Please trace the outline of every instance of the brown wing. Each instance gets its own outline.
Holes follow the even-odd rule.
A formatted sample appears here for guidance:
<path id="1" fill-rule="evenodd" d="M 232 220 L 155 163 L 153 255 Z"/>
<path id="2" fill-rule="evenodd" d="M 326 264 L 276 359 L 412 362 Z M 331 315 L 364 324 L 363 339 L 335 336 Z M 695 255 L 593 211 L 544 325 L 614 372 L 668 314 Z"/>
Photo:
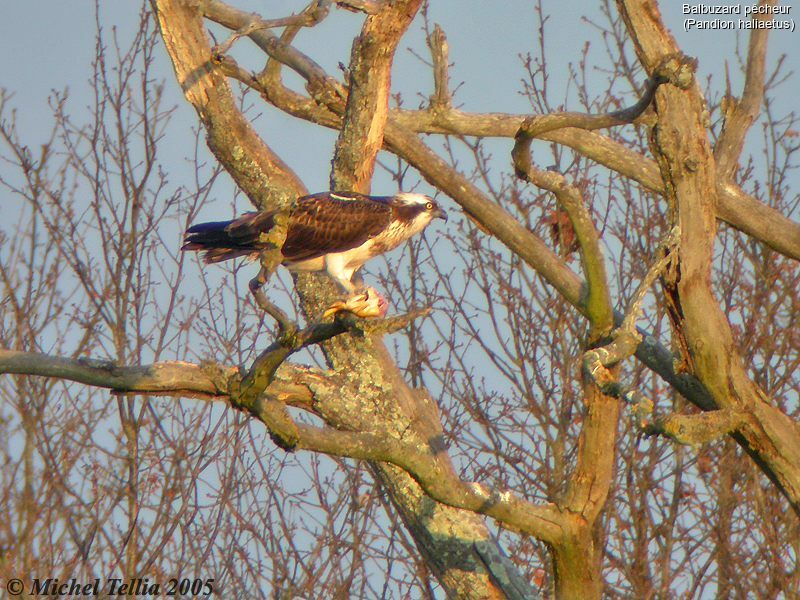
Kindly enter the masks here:
<path id="1" fill-rule="evenodd" d="M 282 253 L 287 260 L 296 261 L 311 259 L 333 252 L 342 252 L 359 246 L 385 229 L 391 220 L 390 198 L 372 197 L 351 193 L 334 194 L 326 192 L 300 198 L 290 218 L 286 241 L 282 248 Z"/>

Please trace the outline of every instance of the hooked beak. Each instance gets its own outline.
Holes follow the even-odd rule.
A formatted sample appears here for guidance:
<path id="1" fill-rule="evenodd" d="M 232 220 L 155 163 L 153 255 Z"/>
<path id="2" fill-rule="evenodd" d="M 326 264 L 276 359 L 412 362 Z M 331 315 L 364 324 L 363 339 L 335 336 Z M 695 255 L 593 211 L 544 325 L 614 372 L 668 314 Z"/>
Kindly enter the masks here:
<path id="1" fill-rule="evenodd" d="M 433 213 L 433 218 L 440 218 L 447 222 L 448 218 L 447 213 L 442 209 L 438 207 L 437 207 L 435 211 Z"/>

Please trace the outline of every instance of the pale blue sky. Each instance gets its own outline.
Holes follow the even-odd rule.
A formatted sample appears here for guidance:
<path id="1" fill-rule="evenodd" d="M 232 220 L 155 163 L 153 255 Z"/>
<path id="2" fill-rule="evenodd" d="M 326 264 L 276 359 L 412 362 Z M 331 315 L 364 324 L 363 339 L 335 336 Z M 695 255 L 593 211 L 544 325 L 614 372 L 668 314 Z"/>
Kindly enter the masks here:
<path id="1" fill-rule="evenodd" d="M 29 0 L 24 2 L 3 1 L 3 18 L 0 22 L 0 48 L 6 58 L 0 73 L 0 86 L 15 93 L 11 105 L 17 108 L 22 132 L 33 139 L 46 137 L 50 124 L 47 98 L 51 90 L 69 88 L 75 111 L 88 105 L 88 64 L 94 52 L 94 3 L 86 1 Z M 525 112 L 529 106 L 519 92 L 524 74 L 518 56 L 534 49 L 537 24 L 531 2 L 520 0 L 489 2 L 482 0 L 442 0 L 430 3 L 431 20 L 441 24 L 448 36 L 451 60 L 456 63 L 451 73 L 453 84 L 463 82 L 457 97 L 467 111 Z M 593 27 L 580 18 L 583 13 L 592 10 L 592 4 L 544 0 L 544 13 L 548 15 L 548 56 L 552 87 L 565 82 L 557 74 L 580 60 L 582 47 L 588 39 L 595 45 L 589 57 L 602 66 L 602 49 Z M 724 74 L 724 60 L 732 60 L 737 34 L 729 31 L 682 31 L 681 2 L 661 2 L 662 13 L 685 52 L 700 59 L 699 78 Z M 269 112 L 264 119 L 282 133 L 269 141 L 300 174 L 311 190 L 326 187 L 330 152 L 308 153 L 308 136 L 315 128 Z M 335 8 L 323 24 L 298 36 L 298 45 L 333 74 L 338 74 L 337 64 L 348 60 L 350 44 L 362 17 Z M 394 89 L 403 93 L 407 106 L 417 106 L 420 92 L 427 95 L 431 88 L 430 76 L 406 48 L 423 49 L 421 23 L 418 17 L 401 47 L 395 69 Z M 101 2 L 101 18 L 106 29 L 116 26 L 123 34 L 138 22 L 136 1 L 108 0 Z M 800 33 L 780 31 L 771 36 L 770 55 L 772 62 L 781 53 L 787 54 L 790 66 L 799 64 Z M 193 113 L 180 98 L 165 56 L 160 56 L 158 73 L 168 81 L 168 98 L 178 106 L 178 117 L 187 130 L 197 123 Z M 248 10 L 260 10 L 267 18 L 283 16 L 301 8 L 304 3 L 288 0 L 236 4 Z M 247 51 L 249 41 L 240 41 L 236 50 L 260 63 L 258 53 Z M 319 141 L 332 147 L 332 132 Z M 180 160 L 180 145 L 173 145 L 176 160 Z M 746 46 L 746 34 L 740 32 L 741 42 Z M 737 77 L 734 64 L 729 71 Z M 597 94 L 602 89 L 598 78 Z"/>
<path id="2" fill-rule="evenodd" d="M 32 148 L 46 139 L 53 125 L 47 100 L 52 90 L 70 89 L 70 111 L 79 122 L 91 121 L 90 62 L 94 54 L 94 3 L 83 0 L 3 0 L 0 24 L 0 49 L 6 58 L 0 71 L 0 87 L 14 94 L 9 103 L 17 112 L 19 130 Z M 468 111 L 527 112 L 530 106 L 520 92 L 525 74 L 519 55 L 535 51 L 538 24 L 530 0 L 432 0 L 430 10 L 431 21 L 440 23 L 448 36 L 451 60 L 456 63 L 450 74 L 453 87 L 463 82 L 455 101 Z M 298 174 L 312 192 L 327 188 L 335 134 L 265 109 L 257 127 L 268 134 L 267 140 Z M 547 48 L 550 83 L 557 91 L 552 98 L 561 102 L 568 64 L 580 62 L 585 41 L 591 41 L 590 63 L 602 67 L 607 61 L 594 27 L 580 18 L 596 5 L 588 3 L 543 0 L 543 9 L 548 18 Z M 732 60 L 738 36 L 730 31 L 682 31 L 681 2 L 662 0 L 662 12 L 686 54 L 699 58 L 699 80 L 715 77 L 717 94 L 723 88 L 725 60 Z M 191 179 L 186 160 L 195 142 L 191 131 L 199 126 L 194 111 L 183 101 L 163 49 L 157 57 L 157 75 L 166 81 L 166 104 L 178 107 L 169 129 L 170 141 L 159 148 L 160 160 L 169 170 L 171 184 Z M 330 73 L 339 76 L 337 65 L 348 60 L 352 38 L 357 32 L 363 16 L 334 9 L 329 18 L 318 27 L 300 34 L 296 43 Z M 408 50 L 409 45 L 424 53 L 421 18 L 416 20 L 399 50 L 393 88 L 403 94 L 406 106 L 415 107 L 432 89 L 431 75 Z M 102 0 L 101 20 L 106 31 L 116 26 L 126 40 L 138 22 L 138 3 L 127 0 Z M 770 64 L 782 53 L 788 54 L 789 70 L 797 70 L 800 59 L 800 33 L 776 32 L 771 37 Z M 303 3 L 286 0 L 260 0 L 236 5 L 259 12 L 266 18 L 282 17 L 303 7 Z M 217 200 L 205 207 L 202 217 L 215 220 L 231 214 L 229 186 L 218 186 Z M 22 203 L 3 189 L 0 193 L 0 210 L 4 216 L 3 231 Z M 773 108 L 779 115 L 797 107 L 797 79 Z M 239 41 L 235 50 L 245 66 L 249 58 L 256 66 L 264 61 L 260 53 L 251 50 L 248 40 Z M 509 165 L 510 140 L 496 140 L 487 146 L 503 166 Z M 394 191 L 391 180 L 378 170 L 373 191 L 378 194 Z M 593 97 L 605 89 L 606 72 L 597 71 L 594 89 L 590 80 L 589 95 Z M 180 236 L 176 223 L 166 224 L 174 237 L 177 248 Z M 243 197 L 237 207 L 238 212 L 250 209 Z M 216 270 L 209 277 L 227 277 L 225 270 Z M 747 35 L 740 31 L 739 42 L 746 49 Z M 738 82 L 739 72 L 734 63 L 729 70 Z M 734 93 L 739 93 L 741 86 L 734 84 Z M 0 161 L 0 172 L 8 168 Z M 579 111 L 578 105 L 565 107 Z"/>

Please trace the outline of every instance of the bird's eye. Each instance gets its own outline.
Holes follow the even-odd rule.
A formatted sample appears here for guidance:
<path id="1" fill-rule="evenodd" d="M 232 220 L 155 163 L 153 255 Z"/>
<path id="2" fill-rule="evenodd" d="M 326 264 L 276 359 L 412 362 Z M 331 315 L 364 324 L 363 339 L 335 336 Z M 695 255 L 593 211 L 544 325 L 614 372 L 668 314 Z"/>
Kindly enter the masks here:
<path id="1" fill-rule="evenodd" d="M 432 210 L 433 208 L 433 203 L 431 202 L 427 202 L 426 205 L 426 209 L 428 210 Z"/>

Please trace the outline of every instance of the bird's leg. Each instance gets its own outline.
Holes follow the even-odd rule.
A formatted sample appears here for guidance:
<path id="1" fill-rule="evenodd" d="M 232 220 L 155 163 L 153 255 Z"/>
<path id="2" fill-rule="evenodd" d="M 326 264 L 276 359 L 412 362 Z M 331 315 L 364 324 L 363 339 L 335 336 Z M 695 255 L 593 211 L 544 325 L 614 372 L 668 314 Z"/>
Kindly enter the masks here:
<path id="1" fill-rule="evenodd" d="M 350 283 L 353 288 L 353 293 L 357 290 L 366 290 L 367 288 L 359 269 L 351 275 Z"/>
<path id="2" fill-rule="evenodd" d="M 350 279 L 355 290 L 359 290 L 360 294 L 353 294 L 359 297 L 365 296 L 364 302 L 366 302 L 368 307 L 364 310 L 377 313 L 374 316 L 384 317 L 389 307 L 388 299 L 384 296 L 375 288 L 370 286 L 366 286 L 364 281 L 360 274 L 360 271 L 355 271 Z"/>
<path id="3" fill-rule="evenodd" d="M 347 268 L 342 257 L 334 255 L 326 256 L 325 263 L 326 271 L 337 284 L 339 288 L 345 292 L 349 296 L 356 294 L 356 286 L 352 283 L 353 270 Z"/>
<path id="4" fill-rule="evenodd" d="M 388 302 L 373 288 L 368 288 L 357 292 L 357 286 L 353 284 L 352 280 L 355 275 L 355 269 L 347 265 L 344 258 L 340 255 L 327 255 L 325 266 L 328 273 L 348 295 L 345 300 L 334 302 L 323 314 L 323 318 L 342 312 L 349 312 L 359 317 L 384 317 L 388 309 Z M 359 287 L 364 283 L 358 278 Z"/>
<path id="5" fill-rule="evenodd" d="M 257 276 L 249 282 L 249 288 L 258 307 L 274 318 L 278 324 L 280 335 L 284 335 L 289 332 L 296 329 L 296 325 L 285 312 L 273 303 L 269 301 L 263 289 L 264 285 L 274 271 L 263 264 Z"/>

